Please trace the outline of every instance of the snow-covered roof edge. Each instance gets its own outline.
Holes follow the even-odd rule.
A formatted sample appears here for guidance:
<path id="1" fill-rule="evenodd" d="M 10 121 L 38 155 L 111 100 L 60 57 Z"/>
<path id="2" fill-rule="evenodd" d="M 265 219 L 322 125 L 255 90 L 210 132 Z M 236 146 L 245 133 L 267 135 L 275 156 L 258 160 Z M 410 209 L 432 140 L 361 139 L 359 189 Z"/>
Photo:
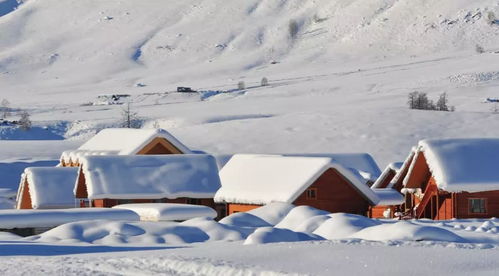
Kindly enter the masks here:
<path id="1" fill-rule="evenodd" d="M 324 159 L 326 161 L 302 184 L 301 184 L 299 188 L 290 193 L 288 203 L 293 202 L 322 175 L 329 169 L 336 169 L 352 186 L 356 190 L 368 201 L 372 204 L 376 204 L 379 200 L 378 198 L 366 183 L 360 180 L 363 178 L 356 174 L 350 169 L 346 168 L 340 164 L 336 163 L 332 158 L 320 157 L 322 158 L 314 157 L 309 157 L 299 156 L 299 157 L 320 159 Z M 214 198 L 215 202 L 220 203 L 252 204 L 259 205 L 264 205 L 272 202 L 276 202 L 276 200 L 256 199 L 246 199 L 242 197 L 233 196 L 229 197 L 224 193 L 224 188 L 222 182 L 222 188 L 216 193 Z M 278 157 L 289 158 L 298 157 L 296 156 L 266 155 L 258 155 L 261 156 Z"/>

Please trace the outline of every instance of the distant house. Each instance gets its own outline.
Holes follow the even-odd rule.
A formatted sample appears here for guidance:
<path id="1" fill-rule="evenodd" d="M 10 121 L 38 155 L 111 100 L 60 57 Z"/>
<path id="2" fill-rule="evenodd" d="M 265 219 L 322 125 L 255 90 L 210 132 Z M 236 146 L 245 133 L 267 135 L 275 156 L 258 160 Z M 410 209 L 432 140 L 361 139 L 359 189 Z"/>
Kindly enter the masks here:
<path id="1" fill-rule="evenodd" d="M 84 156 L 99 155 L 136 155 L 159 154 L 188 154 L 192 152 L 189 149 L 168 132 L 162 129 L 140 129 L 118 128 L 109 128 L 101 131 L 76 150 L 63 152 L 60 159 L 61 166 L 78 167 L 80 164 L 80 158 Z"/>
<path id="2" fill-rule="evenodd" d="M 132 203 L 184 203 L 202 205 L 214 207 L 213 198 L 216 192 L 220 187 L 220 181 L 216 161 L 211 155 L 193 154 L 186 155 L 142 155 L 120 156 L 85 156 L 80 158 L 81 165 L 76 182 L 75 193 L 81 207 L 111 207 L 119 204 Z"/>
<path id="3" fill-rule="evenodd" d="M 426 140 L 420 141 L 409 162 L 407 173 L 401 176 L 403 185 L 400 190 L 406 194 L 404 209 L 415 218 L 426 218 L 440 220 L 455 218 L 485 218 L 499 216 L 499 139 L 442 139 L 440 140 Z"/>
<path id="4" fill-rule="evenodd" d="M 375 192 L 368 186 L 369 180 L 363 177 L 362 172 L 352 166 L 356 157 L 372 159 L 369 155 L 344 155 L 336 160 L 330 155 L 325 156 L 273 155 L 260 155 L 236 154 L 225 165 L 220 172 L 222 186 L 215 196 L 215 203 L 226 204 L 226 213 L 229 215 L 233 213 L 247 211 L 272 202 L 284 202 L 299 205 L 306 205 L 331 212 L 343 212 L 356 214 L 367 215 L 369 206 L 378 204 L 379 199 Z M 340 159 L 350 163 L 347 167 L 338 161 Z M 373 171 L 380 171 L 374 163 L 376 167 Z"/>
<path id="5" fill-rule="evenodd" d="M 66 167 L 27 167 L 22 175 L 17 196 L 16 205 L 16 209 L 52 209 L 75 208 L 75 197 L 73 192 L 78 170 L 78 168 Z"/>

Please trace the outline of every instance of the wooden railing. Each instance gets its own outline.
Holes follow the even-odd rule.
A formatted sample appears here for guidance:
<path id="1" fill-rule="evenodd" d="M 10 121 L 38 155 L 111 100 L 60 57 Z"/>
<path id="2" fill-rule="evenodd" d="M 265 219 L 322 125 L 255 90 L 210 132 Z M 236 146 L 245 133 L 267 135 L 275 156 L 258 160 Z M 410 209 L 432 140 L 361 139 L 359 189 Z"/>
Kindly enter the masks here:
<path id="1" fill-rule="evenodd" d="M 429 184 L 426 189 L 423 197 L 416 210 L 416 218 L 421 218 L 428 204 L 431 200 L 432 196 L 437 195 L 438 191 L 437 187 L 434 185 Z"/>

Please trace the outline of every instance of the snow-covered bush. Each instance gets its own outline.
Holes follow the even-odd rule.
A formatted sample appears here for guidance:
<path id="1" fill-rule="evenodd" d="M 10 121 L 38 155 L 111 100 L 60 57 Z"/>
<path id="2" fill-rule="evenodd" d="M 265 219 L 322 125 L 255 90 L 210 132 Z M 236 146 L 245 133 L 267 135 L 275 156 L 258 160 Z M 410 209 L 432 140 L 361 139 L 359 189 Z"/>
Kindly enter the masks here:
<path id="1" fill-rule="evenodd" d="M 23 111 L 20 116 L 22 116 L 21 117 L 18 123 L 22 130 L 27 130 L 31 129 L 32 123 L 30 118 L 30 114 L 26 111 Z"/>
<path id="2" fill-rule="evenodd" d="M 246 86 L 244 81 L 239 81 L 237 85 L 238 86 L 238 90 L 243 90 L 247 87 Z"/>
<path id="3" fill-rule="evenodd" d="M 288 29 L 289 35 L 291 39 L 295 39 L 299 31 L 299 25 L 297 21 L 295 20 L 290 20 L 288 24 Z"/>
<path id="4" fill-rule="evenodd" d="M 261 80 L 261 86 L 268 86 L 269 84 L 269 82 L 267 78 L 265 77 L 264 76 Z"/>

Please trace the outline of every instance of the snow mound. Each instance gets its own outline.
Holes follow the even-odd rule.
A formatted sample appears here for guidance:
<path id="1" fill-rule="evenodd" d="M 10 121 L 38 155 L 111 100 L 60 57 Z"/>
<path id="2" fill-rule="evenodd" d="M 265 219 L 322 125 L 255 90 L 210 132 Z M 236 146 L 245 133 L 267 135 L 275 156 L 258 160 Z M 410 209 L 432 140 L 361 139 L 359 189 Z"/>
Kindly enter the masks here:
<path id="1" fill-rule="evenodd" d="M 39 227 L 52 227 L 61 225 L 72 222 L 103 219 L 119 221 L 135 221 L 139 220 L 139 216 L 135 213 L 129 210 L 125 210 L 105 208 L 76 208 L 74 209 L 61 209 L 39 210 L 0 210 L 0 229 L 26 228 Z"/>
<path id="2" fill-rule="evenodd" d="M 324 221 L 313 233 L 330 240 L 347 238 L 354 234 L 363 229 L 381 224 L 381 222 L 367 218 L 363 216 L 341 213 L 336 213 L 330 215 L 328 220 Z"/>
<path id="3" fill-rule="evenodd" d="M 215 218 L 217 215 L 216 211 L 211 208 L 206 206 L 186 204 L 164 203 L 144 203 L 142 204 L 124 204 L 115 206 L 112 208 L 123 209 L 127 209 L 136 212 L 140 217 L 142 221 L 183 221 L 199 217 L 204 217 Z"/>
<path id="4" fill-rule="evenodd" d="M 279 223 L 295 206 L 288 203 L 274 202 L 267 205 L 245 212 L 235 213 L 220 220 L 221 223 L 243 227 L 258 227 L 273 226 Z"/>
<path id="5" fill-rule="evenodd" d="M 283 228 L 287 229 L 294 230 L 301 228 L 304 228 L 303 223 L 312 218 L 316 216 L 320 216 L 329 214 L 330 213 L 322 210 L 319 210 L 309 206 L 299 206 L 292 209 L 282 221 L 275 225 L 276 228 Z"/>
<path id="6" fill-rule="evenodd" d="M 244 243 L 245 245 L 260 244 L 282 242 L 296 242 L 301 241 L 322 240 L 322 238 L 316 235 L 308 233 L 300 232 L 296 232 L 288 229 L 284 229 L 268 227 L 258 229 L 247 238 Z"/>
<path id="7" fill-rule="evenodd" d="M 400 222 L 388 224 L 383 224 L 366 228 L 350 236 L 352 238 L 357 238 L 366 240 L 381 241 L 395 240 L 412 241 L 434 241 L 457 242 L 467 242 L 467 240 L 448 230 L 432 226 L 422 226 L 406 221 L 400 221 Z"/>

